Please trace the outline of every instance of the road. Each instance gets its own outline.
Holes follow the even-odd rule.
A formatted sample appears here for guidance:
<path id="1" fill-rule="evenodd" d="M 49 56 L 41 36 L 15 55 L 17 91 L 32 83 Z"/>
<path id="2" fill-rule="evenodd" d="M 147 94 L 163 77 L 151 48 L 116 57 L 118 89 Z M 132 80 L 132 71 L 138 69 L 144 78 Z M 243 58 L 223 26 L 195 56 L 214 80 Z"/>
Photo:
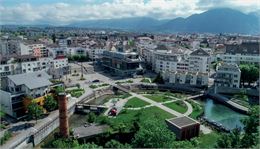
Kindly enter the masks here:
<path id="1" fill-rule="evenodd" d="M 29 136 L 33 133 L 37 131 L 40 128 L 45 125 L 49 122 L 53 120 L 53 119 L 59 115 L 58 110 L 54 110 L 56 111 L 51 112 L 47 117 L 39 120 L 37 122 L 33 127 L 25 129 L 19 130 L 21 131 L 16 131 L 16 135 L 6 142 L 4 145 L 0 146 L 0 147 L 4 149 L 8 149 L 16 144 L 17 144 Z M 93 93 L 93 90 L 89 89 L 85 89 L 85 93 L 79 98 L 72 98 L 68 100 L 68 109 L 74 105 L 78 102 L 82 100 L 88 96 L 89 95 Z M 10 129 L 11 129 L 17 126 L 17 125 L 21 125 L 27 123 L 35 123 L 35 121 L 32 121 L 28 122 L 20 122 L 13 125 L 12 126 Z M 81 83 L 81 86 L 85 88 L 89 88 L 88 86 L 83 83 Z"/>

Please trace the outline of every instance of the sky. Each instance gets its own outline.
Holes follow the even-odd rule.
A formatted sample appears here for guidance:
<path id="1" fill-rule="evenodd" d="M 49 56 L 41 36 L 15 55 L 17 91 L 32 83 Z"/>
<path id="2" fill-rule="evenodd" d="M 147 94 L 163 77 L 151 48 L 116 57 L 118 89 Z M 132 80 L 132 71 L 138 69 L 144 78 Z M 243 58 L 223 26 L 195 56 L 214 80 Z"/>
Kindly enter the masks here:
<path id="1" fill-rule="evenodd" d="M 157 19 L 173 19 L 179 17 L 187 17 L 193 14 L 201 13 L 210 9 L 219 8 L 230 8 L 238 10 L 245 13 L 260 11 L 260 0 L 0 0 L 0 24 L 46 24 L 63 25 L 78 21 L 98 19 L 129 18 L 127 17 L 151 17 Z"/>

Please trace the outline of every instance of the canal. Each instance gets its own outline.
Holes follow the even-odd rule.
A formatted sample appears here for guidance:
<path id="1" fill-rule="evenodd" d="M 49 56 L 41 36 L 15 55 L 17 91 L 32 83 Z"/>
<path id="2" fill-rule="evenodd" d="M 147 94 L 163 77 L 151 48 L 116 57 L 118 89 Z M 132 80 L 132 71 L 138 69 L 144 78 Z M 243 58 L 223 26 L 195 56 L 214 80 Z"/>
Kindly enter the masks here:
<path id="1" fill-rule="evenodd" d="M 239 113 L 223 105 L 213 101 L 212 99 L 207 99 L 201 102 L 204 106 L 204 116 L 209 120 L 214 121 L 221 124 L 225 127 L 229 129 L 239 128 L 243 128 L 244 126 L 241 121 L 243 119 L 247 117 L 248 116 Z"/>

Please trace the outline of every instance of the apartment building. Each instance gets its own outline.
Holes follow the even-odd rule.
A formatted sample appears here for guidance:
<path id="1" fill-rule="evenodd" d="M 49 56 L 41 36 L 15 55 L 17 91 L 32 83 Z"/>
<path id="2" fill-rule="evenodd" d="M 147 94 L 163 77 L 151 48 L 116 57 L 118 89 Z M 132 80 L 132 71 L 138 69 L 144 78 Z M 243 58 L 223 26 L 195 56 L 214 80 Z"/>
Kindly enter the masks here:
<path id="1" fill-rule="evenodd" d="M 191 53 L 190 54 L 188 60 L 189 66 L 188 70 L 194 72 L 198 72 L 207 73 L 209 72 L 210 56 L 207 52 L 200 48 L 196 50 Z"/>
<path id="2" fill-rule="evenodd" d="M 47 72 L 54 77 L 57 78 L 63 75 L 68 73 L 68 59 L 63 56 L 64 57 L 58 57 L 54 58 L 48 57 L 44 57 L 38 58 L 32 55 L 12 55 L 14 56 L 4 57 L 0 57 L 0 63 L 1 61 L 0 70 L 0 80 L 1 84 L 0 87 L 2 88 L 7 84 L 6 77 L 9 75 L 21 74 L 26 73 L 30 73 L 39 71 L 43 70 Z"/>
<path id="3" fill-rule="evenodd" d="M 13 39 L 5 38 L 1 38 L 0 41 L 0 55 L 4 56 L 4 55 L 8 56 L 7 55 L 17 54 L 21 54 L 20 46 L 21 40 L 19 39 Z"/>
<path id="4" fill-rule="evenodd" d="M 209 69 L 210 55 L 202 49 L 199 49 L 194 51 L 189 54 L 175 54 L 178 52 L 174 52 L 174 54 L 169 53 L 165 53 L 164 56 L 160 55 L 160 57 L 155 58 L 157 63 L 156 66 L 156 72 L 160 72 L 165 80 L 170 83 L 177 84 L 183 84 L 195 86 L 207 86 L 209 77 Z"/>
<path id="5" fill-rule="evenodd" d="M 99 56 L 103 54 L 103 51 L 107 50 L 103 47 L 92 47 L 88 49 L 87 48 L 87 53 L 89 57 L 92 61 L 97 61 L 95 60 L 101 57 Z"/>
<path id="6" fill-rule="evenodd" d="M 75 44 L 74 46 L 67 47 L 67 53 L 66 51 L 67 55 L 73 56 L 71 55 L 81 55 L 86 56 L 87 52 L 87 49 L 79 47 L 78 48 Z"/>
<path id="7" fill-rule="evenodd" d="M 48 80 L 52 78 L 44 71 L 37 71 L 39 72 L 34 72 L 21 74 L 11 75 L 7 76 L 7 83 L 5 87 L 4 86 L 5 90 L 0 90 L 1 96 L 1 108 L 2 106 L 4 112 L 13 117 L 18 118 L 19 118 L 25 115 L 25 111 L 23 102 L 24 98 L 30 96 L 28 97 L 35 98 L 40 97 L 46 95 L 49 91 L 52 84 L 52 83 Z"/>
<path id="8" fill-rule="evenodd" d="M 240 86 L 240 82 L 241 72 L 237 64 L 231 63 L 222 63 L 224 64 L 219 64 L 216 69 L 216 73 L 215 82 L 216 87 L 222 87 L 239 88 Z"/>
<path id="9" fill-rule="evenodd" d="M 174 72 L 168 72 L 169 83 L 178 84 L 184 84 L 194 86 L 206 86 L 208 85 L 208 81 L 209 77 L 208 73 L 197 72 L 185 71 L 176 71 Z"/>
<path id="10" fill-rule="evenodd" d="M 239 64 L 244 63 L 259 64 L 260 62 L 260 55 L 259 57 L 260 51 L 260 43 L 255 41 L 250 42 L 246 41 L 248 42 L 243 42 L 240 44 L 235 43 L 231 44 L 226 44 L 226 50 L 224 54 L 220 54 L 220 59 L 227 63 L 235 63 L 239 65 Z"/>

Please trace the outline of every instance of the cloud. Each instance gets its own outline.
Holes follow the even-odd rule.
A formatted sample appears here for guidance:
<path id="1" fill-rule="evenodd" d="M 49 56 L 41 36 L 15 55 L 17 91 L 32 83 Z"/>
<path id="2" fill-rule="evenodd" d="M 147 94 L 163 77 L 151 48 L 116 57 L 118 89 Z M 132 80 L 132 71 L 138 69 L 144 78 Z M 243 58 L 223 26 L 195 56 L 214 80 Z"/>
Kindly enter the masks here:
<path id="1" fill-rule="evenodd" d="M 45 3 L 38 5 L 33 4 L 35 3 L 19 3 L 15 5 L 7 6 L 0 6 L 0 13 L 1 23 L 8 24 L 25 24 L 40 23 L 63 24 L 67 24 L 75 21 L 79 21 L 93 19 L 109 19 L 113 18 L 134 17 L 138 17 L 145 16 L 152 17 L 158 19 L 170 19 L 178 17 L 186 17 L 192 14 L 196 13 L 200 13 L 209 9 L 219 7 L 229 7 L 241 10 L 241 11 L 246 12 L 259 10 L 260 6 L 258 0 L 150 0 L 146 1 L 142 0 L 94 0 L 80 0 L 70 1 L 66 0 L 62 2 Z"/>

